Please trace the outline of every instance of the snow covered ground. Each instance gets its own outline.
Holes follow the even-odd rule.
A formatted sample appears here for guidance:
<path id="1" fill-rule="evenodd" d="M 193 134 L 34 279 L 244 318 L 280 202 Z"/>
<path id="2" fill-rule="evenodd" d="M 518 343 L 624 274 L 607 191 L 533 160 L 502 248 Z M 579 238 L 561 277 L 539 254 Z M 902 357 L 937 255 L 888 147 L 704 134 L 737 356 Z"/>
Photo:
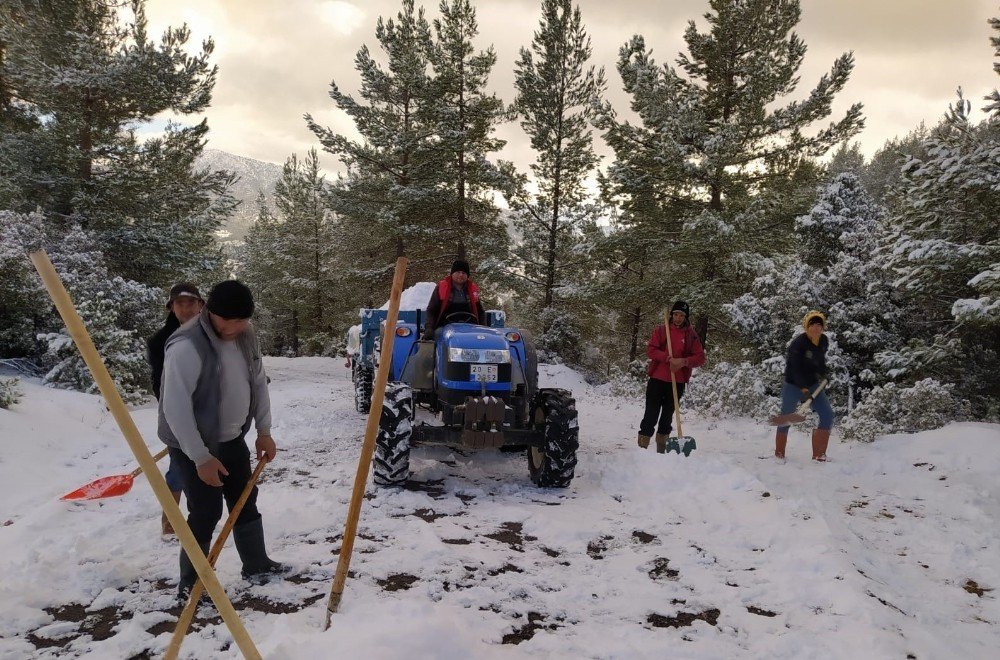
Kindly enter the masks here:
<path id="1" fill-rule="evenodd" d="M 939 431 L 883 438 L 871 445 L 833 444 L 829 465 L 812 464 L 805 432 L 793 432 L 786 466 L 770 462 L 771 430 L 758 422 L 690 419 L 684 426 L 700 445 L 691 458 L 640 451 L 633 443 L 640 402 L 612 398 L 564 368 L 543 368 L 542 384 L 568 387 L 575 392 L 580 413 L 581 451 L 577 478 L 564 492 L 531 487 L 523 455 L 415 449 L 410 487 L 399 491 L 369 490 L 342 607 L 328 633 L 321 629 L 365 420 L 354 411 L 348 372 L 336 359 L 268 359 L 279 456 L 266 470 L 259 502 L 273 556 L 298 568 L 293 580 L 262 586 L 245 585 L 231 546 L 220 558 L 220 577 L 263 655 L 269 658 L 544 658 L 730 658 L 993 658 L 1000 647 L 1000 479 L 1000 426 L 955 423 Z M 123 498 L 80 504 L 59 503 L 58 496 L 96 477 L 130 471 L 133 458 L 98 397 L 44 388 L 28 381 L 23 402 L 0 416 L 0 658 L 59 657 L 131 658 L 162 655 L 178 610 L 174 602 L 177 543 L 159 537 L 159 510 L 144 478 Z M 239 655 L 211 606 L 204 605 L 183 649 L 185 657 L 235 657 Z M 147 405 L 133 415 L 155 451 L 155 411 Z"/>

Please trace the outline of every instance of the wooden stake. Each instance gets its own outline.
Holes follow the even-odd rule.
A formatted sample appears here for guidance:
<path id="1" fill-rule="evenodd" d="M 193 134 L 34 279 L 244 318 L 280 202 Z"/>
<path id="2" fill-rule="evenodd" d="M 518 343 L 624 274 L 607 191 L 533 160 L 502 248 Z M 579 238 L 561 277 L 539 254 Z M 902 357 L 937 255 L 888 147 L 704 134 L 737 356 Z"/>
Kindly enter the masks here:
<path id="1" fill-rule="evenodd" d="M 210 565 L 214 568 L 218 558 L 240 514 L 268 460 L 266 454 L 259 462 L 251 477 L 230 513 L 213 545 L 207 558 Z M 197 605 L 204 590 L 204 585 L 199 578 L 192 587 L 187 604 L 179 617 L 165 655 L 165 660 L 176 660 L 180 651 L 183 641 L 196 613 Z"/>
<path id="2" fill-rule="evenodd" d="M 400 299 L 408 260 L 401 256 L 396 263 L 379 363 L 368 420 L 351 499 L 335 576 L 328 601 L 324 630 L 329 629 L 331 621 L 331 615 L 338 610 L 347 576 L 351 559 L 358 523 L 384 400 L 385 389 L 392 360 L 392 349 L 398 315 Z"/>
<path id="3" fill-rule="evenodd" d="M 44 250 L 31 253 L 30 257 L 60 315 L 103 396 L 108 407 L 136 458 L 178 538 L 216 605 L 234 640 L 246 658 L 257 660 L 261 657 L 203 553 L 144 442 L 117 389 L 56 271 Z"/>
<path id="4" fill-rule="evenodd" d="M 672 344 L 670 330 L 670 321 L 669 314 L 664 312 L 665 330 L 669 358 L 668 359 L 668 371 L 670 374 L 672 389 L 677 429 L 677 437 L 683 437 L 681 422 L 681 417 L 675 372 L 670 368 L 669 359 L 673 358 Z"/>

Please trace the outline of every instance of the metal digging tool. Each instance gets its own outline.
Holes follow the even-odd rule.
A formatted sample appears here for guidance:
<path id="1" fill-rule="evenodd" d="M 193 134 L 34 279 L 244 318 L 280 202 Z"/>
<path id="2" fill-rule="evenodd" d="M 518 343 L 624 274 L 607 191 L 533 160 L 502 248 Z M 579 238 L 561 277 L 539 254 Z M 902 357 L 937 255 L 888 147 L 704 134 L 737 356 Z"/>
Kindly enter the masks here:
<path id="1" fill-rule="evenodd" d="M 827 384 L 827 380 L 823 379 L 813 391 L 800 403 L 795 411 L 791 413 L 775 416 L 769 419 L 770 424 L 776 426 L 785 426 L 805 421 L 811 406 L 816 397 L 820 394 Z"/>
<path id="2" fill-rule="evenodd" d="M 668 361 L 668 370 L 670 374 L 677 430 L 677 436 L 671 436 L 667 442 L 666 452 L 674 451 L 678 453 L 683 453 L 686 458 L 689 454 L 697 448 L 696 440 L 693 437 L 684 435 L 682 429 L 681 416 L 679 404 L 679 399 L 675 377 L 673 370 L 671 370 Z M 668 355 L 673 359 L 672 343 L 670 333 L 670 321 L 669 314 L 664 314 L 666 340 L 667 342 Z"/>
<path id="3" fill-rule="evenodd" d="M 135 478 L 144 470 L 140 467 L 127 474 L 114 475 L 97 479 L 59 498 L 64 501 L 91 500 L 124 495 L 131 490 Z M 152 457 L 154 461 L 158 461 L 166 455 L 168 450 L 164 449 Z"/>

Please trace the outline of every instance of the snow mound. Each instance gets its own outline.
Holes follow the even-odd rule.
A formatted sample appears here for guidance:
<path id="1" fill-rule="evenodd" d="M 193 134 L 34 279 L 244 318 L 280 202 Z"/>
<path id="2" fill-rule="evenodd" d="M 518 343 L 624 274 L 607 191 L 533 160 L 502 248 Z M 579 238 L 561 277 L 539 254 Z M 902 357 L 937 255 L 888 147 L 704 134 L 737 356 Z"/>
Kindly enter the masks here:
<path id="1" fill-rule="evenodd" d="M 425 310 L 430 300 L 432 293 L 437 285 L 432 282 L 419 282 L 404 290 L 401 295 L 400 306 L 400 311 L 406 311 Z M 389 302 L 388 301 L 379 309 L 388 310 Z"/>

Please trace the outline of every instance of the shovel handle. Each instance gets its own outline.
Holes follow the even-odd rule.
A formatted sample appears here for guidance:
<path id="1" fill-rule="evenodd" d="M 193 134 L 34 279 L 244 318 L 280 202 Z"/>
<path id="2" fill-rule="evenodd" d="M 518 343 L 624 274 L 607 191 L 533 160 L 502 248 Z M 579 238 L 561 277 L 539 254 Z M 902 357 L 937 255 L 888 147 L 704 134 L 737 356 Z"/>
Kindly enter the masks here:
<path id="1" fill-rule="evenodd" d="M 158 461 L 164 457 L 168 453 L 168 449 L 166 447 L 153 456 L 154 462 Z M 140 466 L 128 474 L 133 478 L 137 477 L 138 475 L 142 473 L 142 467 Z"/>
<path id="2" fill-rule="evenodd" d="M 799 406 L 796 412 L 804 415 L 809 409 L 815 399 L 822 391 L 828 383 L 827 379 L 823 379 L 819 384 Z"/>

